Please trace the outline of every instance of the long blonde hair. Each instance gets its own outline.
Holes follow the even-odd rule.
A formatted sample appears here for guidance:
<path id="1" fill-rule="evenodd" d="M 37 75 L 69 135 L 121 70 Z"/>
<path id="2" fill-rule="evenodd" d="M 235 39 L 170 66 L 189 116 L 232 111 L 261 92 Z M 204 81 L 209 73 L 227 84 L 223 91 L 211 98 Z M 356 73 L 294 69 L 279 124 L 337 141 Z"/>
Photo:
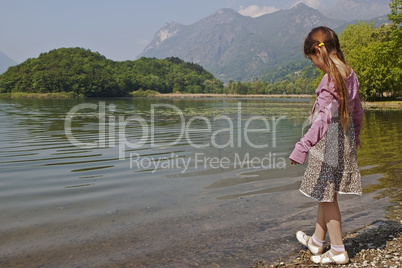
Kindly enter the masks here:
<path id="1" fill-rule="evenodd" d="M 346 83 L 344 78 L 341 73 L 338 69 L 335 63 L 330 56 L 331 54 L 335 53 L 338 58 L 346 65 L 345 59 L 343 54 L 340 48 L 339 40 L 337 35 L 334 31 L 329 28 L 325 26 L 321 26 L 311 30 L 304 42 L 303 51 L 305 56 L 307 57 L 310 55 L 315 54 L 317 49 L 319 49 L 321 53 L 322 59 L 326 66 L 327 72 L 329 76 L 329 81 L 332 79 L 335 85 L 335 89 L 338 94 L 340 98 L 340 120 L 345 130 L 349 122 L 348 103 L 348 91 Z"/>

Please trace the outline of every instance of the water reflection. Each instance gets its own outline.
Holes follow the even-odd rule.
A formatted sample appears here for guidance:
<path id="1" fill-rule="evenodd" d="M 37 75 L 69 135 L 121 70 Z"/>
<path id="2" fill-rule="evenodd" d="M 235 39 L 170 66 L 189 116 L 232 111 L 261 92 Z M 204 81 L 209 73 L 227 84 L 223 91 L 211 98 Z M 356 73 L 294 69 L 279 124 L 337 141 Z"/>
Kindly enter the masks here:
<path id="1" fill-rule="evenodd" d="M 402 126 L 401 122 L 402 120 L 401 111 L 370 111 L 365 113 L 364 126 L 361 133 L 362 149 L 358 150 L 359 166 L 373 166 L 369 169 L 362 170 L 362 175 L 379 174 L 384 174 L 384 178 L 380 179 L 380 183 L 366 188 L 364 192 L 368 193 L 380 189 L 387 189 L 378 196 L 391 196 L 393 200 L 398 201 L 402 200 L 402 149 Z"/>

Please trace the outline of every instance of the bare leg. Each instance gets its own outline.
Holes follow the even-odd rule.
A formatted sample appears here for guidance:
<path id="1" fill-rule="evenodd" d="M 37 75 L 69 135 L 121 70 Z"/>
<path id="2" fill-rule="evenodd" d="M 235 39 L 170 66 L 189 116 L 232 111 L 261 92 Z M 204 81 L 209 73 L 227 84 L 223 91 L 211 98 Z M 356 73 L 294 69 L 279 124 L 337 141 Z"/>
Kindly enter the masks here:
<path id="1" fill-rule="evenodd" d="M 345 264 L 349 262 L 349 258 L 344 246 L 343 242 L 341 224 L 341 216 L 337 200 L 337 195 L 335 195 L 333 202 L 325 202 L 319 204 L 317 219 L 316 230 L 315 236 L 325 234 L 324 230 L 327 230 L 329 234 L 331 245 L 331 249 L 325 253 L 319 256 L 316 255 L 311 257 L 311 260 L 315 263 L 330 263 Z M 324 217 L 325 224 L 323 224 L 323 219 Z"/>
<path id="2" fill-rule="evenodd" d="M 318 204 L 322 206 L 322 210 L 323 212 L 326 225 L 326 228 L 328 231 L 330 239 L 332 245 L 343 245 L 342 233 L 341 224 L 341 215 L 337 199 L 337 195 L 335 194 L 333 202 L 325 202 Z M 320 229 L 325 230 L 322 226 L 322 218 L 320 218 L 320 223 L 318 224 L 318 220 L 316 224 L 320 226 Z M 319 235 L 320 233 L 316 234 Z M 317 232 L 317 227 L 316 230 Z"/>
<path id="3" fill-rule="evenodd" d="M 327 229 L 325 218 L 325 212 L 323 204 L 325 204 L 320 202 L 318 205 L 317 217 L 316 226 L 314 234 L 317 239 L 321 240 L 325 240 Z"/>

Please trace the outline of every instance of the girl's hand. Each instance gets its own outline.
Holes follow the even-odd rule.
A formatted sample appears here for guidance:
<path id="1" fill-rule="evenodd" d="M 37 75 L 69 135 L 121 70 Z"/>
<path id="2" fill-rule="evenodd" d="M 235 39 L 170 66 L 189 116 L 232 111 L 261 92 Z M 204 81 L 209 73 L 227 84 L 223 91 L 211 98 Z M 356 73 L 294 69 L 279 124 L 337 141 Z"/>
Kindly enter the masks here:
<path id="1" fill-rule="evenodd" d="M 291 159 L 290 160 L 291 165 L 298 165 L 299 163 Z"/>

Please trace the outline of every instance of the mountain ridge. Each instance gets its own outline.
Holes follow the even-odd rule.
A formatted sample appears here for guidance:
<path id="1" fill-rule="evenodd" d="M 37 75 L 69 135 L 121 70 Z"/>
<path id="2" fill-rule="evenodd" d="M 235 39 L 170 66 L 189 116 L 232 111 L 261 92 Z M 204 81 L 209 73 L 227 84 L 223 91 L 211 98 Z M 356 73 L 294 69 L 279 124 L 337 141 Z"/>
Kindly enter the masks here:
<path id="1" fill-rule="evenodd" d="M 389 5 L 390 1 L 388 0 L 338 0 L 336 4 L 332 7 L 322 12 L 325 16 L 332 18 L 336 17 L 337 18 L 349 21 L 356 20 L 365 20 L 374 18 L 382 16 L 389 13 L 390 9 Z"/>
<path id="2" fill-rule="evenodd" d="M 11 66 L 17 65 L 18 63 L 13 60 L 8 56 L 5 54 L 1 52 L 0 53 L 0 74 L 1 74 L 8 70 L 7 69 Z"/>
<path id="3" fill-rule="evenodd" d="M 327 17 L 320 11 L 310 7 L 302 2 L 290 9 L 280 10 L 254 18 L 242 15 L 232 9 L 223 8 L 202 19 L 190 25 L 185 25 L 175 22 L 167 23 L 155 34 L 154 38 L 138 57 L 154 57 L 158 58 L 177 57 L 189 62 L 195 62 L 211 72 L 218 78 L 226 82 L 230 80 L 239 81 L 251 81 L 257 79 L 270 70 L 294 63 L 298 66 L 303 62 L 303 56 L 301 52 L 302 43 L 307 33 L 314 27 L 325 25 L 335 29 L 344 29 L 348 23 L 356 23 L 352 17 L 347 20 Z M 365 2 L 361 0 L 340 0 L 332 8 L 332 12 L 343 3 L 353 3 L 358 6 Z M 374 7 L 378 7 L 377 3 L 385 0 L 368 0 Z M 374 8 L 366 8 L 371 11 Z"/>
<path id="4" fill-rule="evenodd" d="M 295 49 L 300 49 L 302 40 L 311 28 L 324 24 L 334 27 L 342 25 L 343 21 L 327 18 L 317 10 L 301 3 L 288 10 L 281 10 L 255 18 L 244 16 L 231 9 L 220 9 L 209 16 L 189 25 L 183 25 L 176 23 L 165 24 L 155 35 L 151 42 L 138 57 L 154 57 L 159 58 L 178 57 L 186 61 L 198 63 L 211 72 L 222 81 L 254 79 L 264 71 L 293 60 L 302 60 L 302 53 L 294 53 Z M 168 37 L 162 40 L 161 36 Z"/>

